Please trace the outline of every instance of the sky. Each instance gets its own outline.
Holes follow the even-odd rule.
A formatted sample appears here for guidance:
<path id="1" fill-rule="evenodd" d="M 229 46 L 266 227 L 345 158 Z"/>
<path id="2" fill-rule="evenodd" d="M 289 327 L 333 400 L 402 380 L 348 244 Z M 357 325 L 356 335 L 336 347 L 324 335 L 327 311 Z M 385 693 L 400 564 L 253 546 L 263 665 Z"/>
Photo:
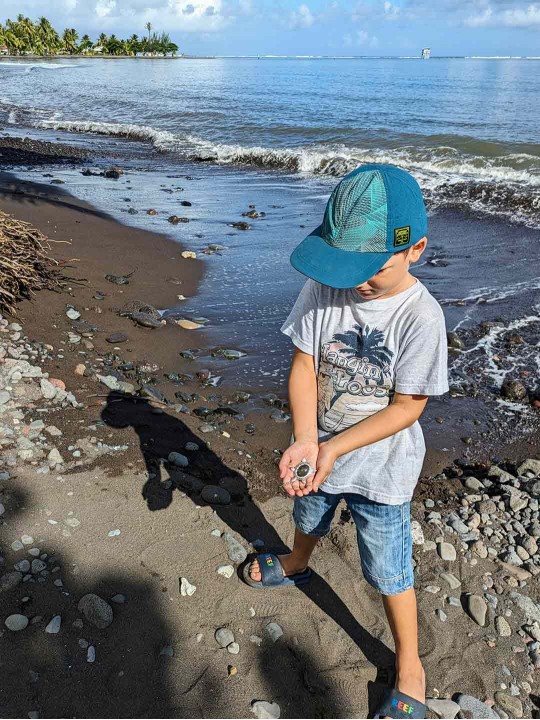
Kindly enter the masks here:
<path id="1" fill-rule="evenodd" d="M 295 0 L 48 0 L 45 7 L 43 0 L 0 0 L 0 23 L 21 13 L 34 19 L 45 14 L 57 29 L 72 27 L 95 38 L 100 32 L 126 37 L 134 33 L 145 34 L 145 24 L 150 21 L 157 31 L 166 30 L 185 54 L 232 55 L 284 54 L 289 55 L 418 55 L 422 47 L 430 47 L 433 55 L 540 55 L 540 2 L 524 2 L 520 0 L 309 0 L 302 2 Z"/>

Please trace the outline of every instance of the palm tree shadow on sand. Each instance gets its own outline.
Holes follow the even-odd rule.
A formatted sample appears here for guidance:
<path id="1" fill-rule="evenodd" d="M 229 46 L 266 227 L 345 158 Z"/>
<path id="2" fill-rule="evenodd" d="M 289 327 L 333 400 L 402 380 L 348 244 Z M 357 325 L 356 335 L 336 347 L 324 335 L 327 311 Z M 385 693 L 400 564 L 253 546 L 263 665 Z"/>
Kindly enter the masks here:
<path id="1" fill-rule="evenodd" d="M 200 506 L 210 505 L 201 498 L 201 492 L 206 485 L 220 485 L 229 491 L 232 500 L 229 505 L 211 505 L 220 519 L 247 542 L 262 541 L 262 549 L 285 553 L 290 550 L 253 500 L 244 477 L 230 468 L 176 416 L 163 412 L 157 413 L 147 400 L 112 390 L 101 413 L 102 420 L 111 428 L 133 428 L 138 436 L 142 453 L 149 476 L 141 492 L 151 512 L 168 507 L 172 501 L 175 489 L 182 491 Z M 385 685 L 393 682 L 395 655 L 391 649 L 362 626 L 339 597 L 321 576 L 314 572 L 311 582 L 298 588 L 304 595 L 346 632 L 370 663 L 377 668 L 377 678 L 368 684 L 370 710 L 374 706 Z M 271 687 L 281 687 L 281 695 L 287 694 L 288 681 L 281 669 L 273 662 L 263 667 Z M 166 460 L 171 452 L 180 452 L 189 458 L 189 473 Z M 187 442 L 196 443 L 200 448 L 196 451 L 184 450 Z M 163 479 L 162 469 L 166 470 L 170 477 Z"/>

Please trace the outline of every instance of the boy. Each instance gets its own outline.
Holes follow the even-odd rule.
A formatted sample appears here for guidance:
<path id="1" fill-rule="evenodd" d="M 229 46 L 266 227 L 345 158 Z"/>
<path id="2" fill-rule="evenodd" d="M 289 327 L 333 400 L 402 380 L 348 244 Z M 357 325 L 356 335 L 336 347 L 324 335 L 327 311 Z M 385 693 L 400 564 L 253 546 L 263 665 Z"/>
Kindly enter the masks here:
<path id="1" fill-rule="evenodd" d="M 292 553 L 278 556 L 265 552 L 245 568 L 244 578 L 252 587 L 298 585 L 310 579 L 309 559 L 320 537 L 326 534 L 340 499 L 345 499 L 356 525 L 361 564 L 365 579 L 379 591 L 396 645 L 396 683 L 377 710 L 375 717 L 425 718 L 425 675 L 418 653 L 417 616 L 412 559 L 410 501 L 426 454 L 423 434 L 418 421 L 430 395 L 440 395 L 448 391 L 446 330 L 442 309 L 423 284 L 409 273 L 410 264 L 418 261 L 426 246 L 427 217 L 420 187 L 412 176 L 394 165 L 372 164 L 361 166 L 342 179 L 329 198 L 322 224 L 291 253 L 291 265 L 308 277 L 282 329 L 295 343 L 289 379 L 289 399 L 293 424 L 292 444 L 283 454 L 279 467 L 284 488 L 294 499 L 295 540 Z M 293 469 L 306 459 L 317 472 L 299 480 Z"/>

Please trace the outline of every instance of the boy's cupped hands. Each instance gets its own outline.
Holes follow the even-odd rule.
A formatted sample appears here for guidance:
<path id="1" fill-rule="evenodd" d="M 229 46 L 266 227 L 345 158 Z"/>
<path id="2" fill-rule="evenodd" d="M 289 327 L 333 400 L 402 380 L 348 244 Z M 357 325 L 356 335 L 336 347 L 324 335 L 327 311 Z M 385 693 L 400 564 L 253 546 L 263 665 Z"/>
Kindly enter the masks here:
<path id="1" fill-rule="evenodd" d="M 314 440 L 296 441 L 285 450 L 279 464 L 280 477 L 285 491 L 291 496 L 302 496 L 313 492 L 317 492 L 319 487 L 330 473 L 332 469 L 337 456 L 331 445 L 325 442 L 320 443 Z M 300 463 L 304 458 L 317 470 L 301 482 L 294 474 L 293 468 Z"/>

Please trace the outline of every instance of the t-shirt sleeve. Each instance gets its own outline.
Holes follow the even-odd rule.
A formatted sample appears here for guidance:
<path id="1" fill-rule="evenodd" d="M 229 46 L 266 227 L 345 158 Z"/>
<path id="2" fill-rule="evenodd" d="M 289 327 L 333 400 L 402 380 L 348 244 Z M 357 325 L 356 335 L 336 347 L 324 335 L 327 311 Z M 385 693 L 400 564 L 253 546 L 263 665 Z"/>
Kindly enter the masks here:
<path id="1" fill-rule="evenodd" d="M 294 344 L 302 351 L 309 354 L 314 355 L 314 331 L 315 313 L 317 306 L 317 283 L 310 278 L 308 278 L 301 290 L 288 316 L 282 325 L 280 331 L 291 338 Z"/>
<path id="2" fill-rule="evenodd" d="M 427 323 L 420 321 L 410 334 L 398 356 L 395 367 L 395 391 L 402 394 L 441 395 L 449 391 L 448 376 L 448 350 L 446 330 L 444 316 L 441 309 L 440 315 L 435 319 Z"/>

